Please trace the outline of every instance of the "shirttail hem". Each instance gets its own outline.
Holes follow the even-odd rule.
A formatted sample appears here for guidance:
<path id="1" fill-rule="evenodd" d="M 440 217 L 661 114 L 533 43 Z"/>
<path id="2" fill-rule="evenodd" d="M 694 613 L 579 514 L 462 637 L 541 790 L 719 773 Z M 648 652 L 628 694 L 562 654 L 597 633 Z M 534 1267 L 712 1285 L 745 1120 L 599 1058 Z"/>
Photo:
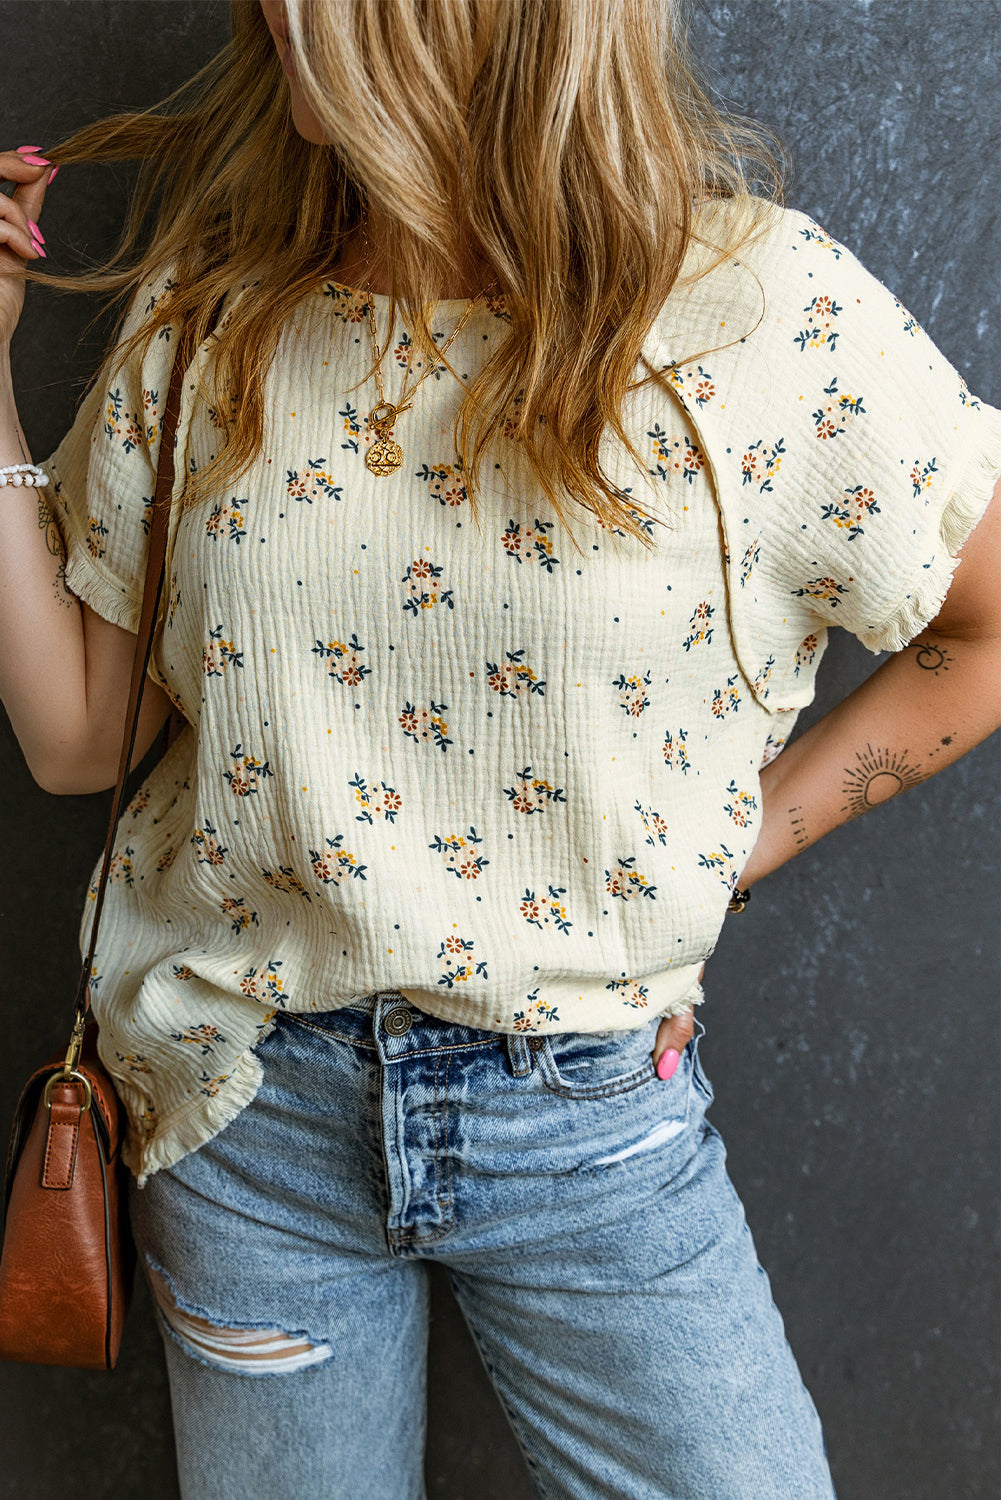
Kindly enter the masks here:
<path id="1" fill-rule="evenodd" d="M 163 1168 L 172 1166 L 222 1131 L 255 1098 L 263 1078 L 263 1068 L 252 1047 L 238 1058 L 234 1071 L 218 1093 L 165 1118 L 159 1126 L 155 1135 L 136 1150 L 137 1132 L 132 1124 L 122 1150 L 123 1162 L 136 1178 L 140 1190 L 152 1175 Z"/>
<path id="2" fill-rule="evenodd" d="M 926 628 L 941 610 L 960 560 L 957 555 L 984 514 L 1001 471 L 1001 412 L 991 409 L 989 413 L 989 446 L 971 454 L 947 501 L 939 521 L 940 548 L 915 584 L 907 598 L 889 618 L 860 637 L 873 653 L 900 651 Z"/>

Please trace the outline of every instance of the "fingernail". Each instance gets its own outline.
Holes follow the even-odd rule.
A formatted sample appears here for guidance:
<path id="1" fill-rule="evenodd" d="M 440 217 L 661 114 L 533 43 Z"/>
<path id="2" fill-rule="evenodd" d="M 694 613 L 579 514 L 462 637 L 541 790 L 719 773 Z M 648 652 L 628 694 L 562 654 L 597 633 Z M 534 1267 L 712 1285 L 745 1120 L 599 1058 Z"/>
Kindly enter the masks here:
<path id="1" fill-rule="evenodd" d="M 28 222 L 31 227 L 33 236 L 44 244 L 45 242 L 45 237 L 41 232 L 37 224 L 29 218 Z"/>
<path id="2" fill-rule="evenodd" d="M 669 1080 L 673 1075 L 680 1059 L 680 1052 L 673 1048 L 667 1048 L 656 1064 L 656 1071 L 659 1078 L 664 1081 Z"/>
<path id="3" fill-rule="evenodd" d="M 47 252 L 39 245 L 33 241 L 33 244 L 37 254 L 43 258 L 47 258 Z"/>
<path id="4" fill-rule="evenodd" d="M 30 165 L 41 166 L 47 166 L 51 165 L 50 160 L 39 156 L 29 155 L 25 155 L 21 158 Z"/>
<path id="5" fill-rule="evenodd" d="M 22 145 L 16 148 L 16 153 L 26 152 L 33 153 L 40 152 L 40 146 Z"/>
<path id="6" fill-rule="evenodd" d="M 57 164 L 53 169 L 48 179 L 50 186 L 57 173 L 60 169 L 60 164 Z"/>

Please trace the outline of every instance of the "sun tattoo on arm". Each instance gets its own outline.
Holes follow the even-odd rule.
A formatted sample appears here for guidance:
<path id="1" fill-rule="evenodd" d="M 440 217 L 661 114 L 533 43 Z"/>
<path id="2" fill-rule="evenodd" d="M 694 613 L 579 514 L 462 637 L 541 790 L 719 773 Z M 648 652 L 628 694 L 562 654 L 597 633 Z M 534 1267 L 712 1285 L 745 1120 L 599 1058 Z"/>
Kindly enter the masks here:
<path id="1" fill-rule="evenodd" d="M 865 752 L 856 752 L 856 766 L 845 768 L 845 779 L 842 789 L 847 799 L 844 808 L 850 818 L 856 818 L 875 806 L 886 802 L 912 786 L 928 778 L 930 772 L 909 760 L 907 750 L 900 752 L 889 749 L 875 750 L 867 743 Z"/>
<path id="2" fill-rule="evenodd" d="M 925 641 L 918 643 L 910 643 L 915 652 L 916 664 L 922 669 L 936 674 L 941 671 L 947 671 L 955 659 L 945 647 L 933 641 Z"/>

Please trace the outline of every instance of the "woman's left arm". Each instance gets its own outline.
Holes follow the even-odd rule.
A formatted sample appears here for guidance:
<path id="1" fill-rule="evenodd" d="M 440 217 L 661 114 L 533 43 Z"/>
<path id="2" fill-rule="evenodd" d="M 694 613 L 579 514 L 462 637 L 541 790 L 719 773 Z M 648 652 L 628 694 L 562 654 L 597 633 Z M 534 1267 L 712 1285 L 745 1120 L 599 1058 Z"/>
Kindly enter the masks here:
<path id="1" fill-rule="evenodd" d="M 862 684 L 788 746 L 761 771 L 762 819 L 759 836 L 736 884 L 745 889 L 837 827 L 932 776 L 967 753 L 1001 725 L 1001 481 L 980 520 L 957 556 L 961 557 L 940 612 L 906 647 L 892 655 Z"/>
<path id="2" fill-rule="evenodd" d="M 835 828 L 938 773 L 1001 727 L 1001 480 L 983 515 L 963 547 L 943 606 L 929 626 L 763 768 L 760 774 L 762 817 L 758 838 L 736 884 L 745 890 Z M 662 1020 L 653 1053 L 660 1075 L 669 1077 L 694 1030 L 693 1011 Z"/>

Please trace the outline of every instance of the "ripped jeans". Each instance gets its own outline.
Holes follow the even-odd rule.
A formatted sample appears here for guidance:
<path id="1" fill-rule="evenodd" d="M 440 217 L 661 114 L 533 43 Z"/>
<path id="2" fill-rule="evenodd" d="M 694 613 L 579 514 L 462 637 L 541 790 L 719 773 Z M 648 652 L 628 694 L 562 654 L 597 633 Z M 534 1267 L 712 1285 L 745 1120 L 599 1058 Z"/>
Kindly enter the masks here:
<path id="1" fill-rule="evenodd" d="M 726 1174 L 723 1138 L 704 1117 L 714 1095 L 698 1057 L 701 1020 L 670 1081 L 657 1078 L 652 1059 L 658 1020 L 631 1031 L 512 1036 L 438 1021 L 390 991 L 343 1010 L 286 1014 L 258 1046 L 264 1080 L 252 1103 L 206 1144 L 129 1191 L 132 1223 L 166 1350 L 181 1491 L 192 1500 L 423 1500 L 429 1260 L 441 1261 L 525 1459 L 532 1493 L 549 1500 L 835 1500 L 820 1420 L 796 1363 L 736 1192 Z"/>

